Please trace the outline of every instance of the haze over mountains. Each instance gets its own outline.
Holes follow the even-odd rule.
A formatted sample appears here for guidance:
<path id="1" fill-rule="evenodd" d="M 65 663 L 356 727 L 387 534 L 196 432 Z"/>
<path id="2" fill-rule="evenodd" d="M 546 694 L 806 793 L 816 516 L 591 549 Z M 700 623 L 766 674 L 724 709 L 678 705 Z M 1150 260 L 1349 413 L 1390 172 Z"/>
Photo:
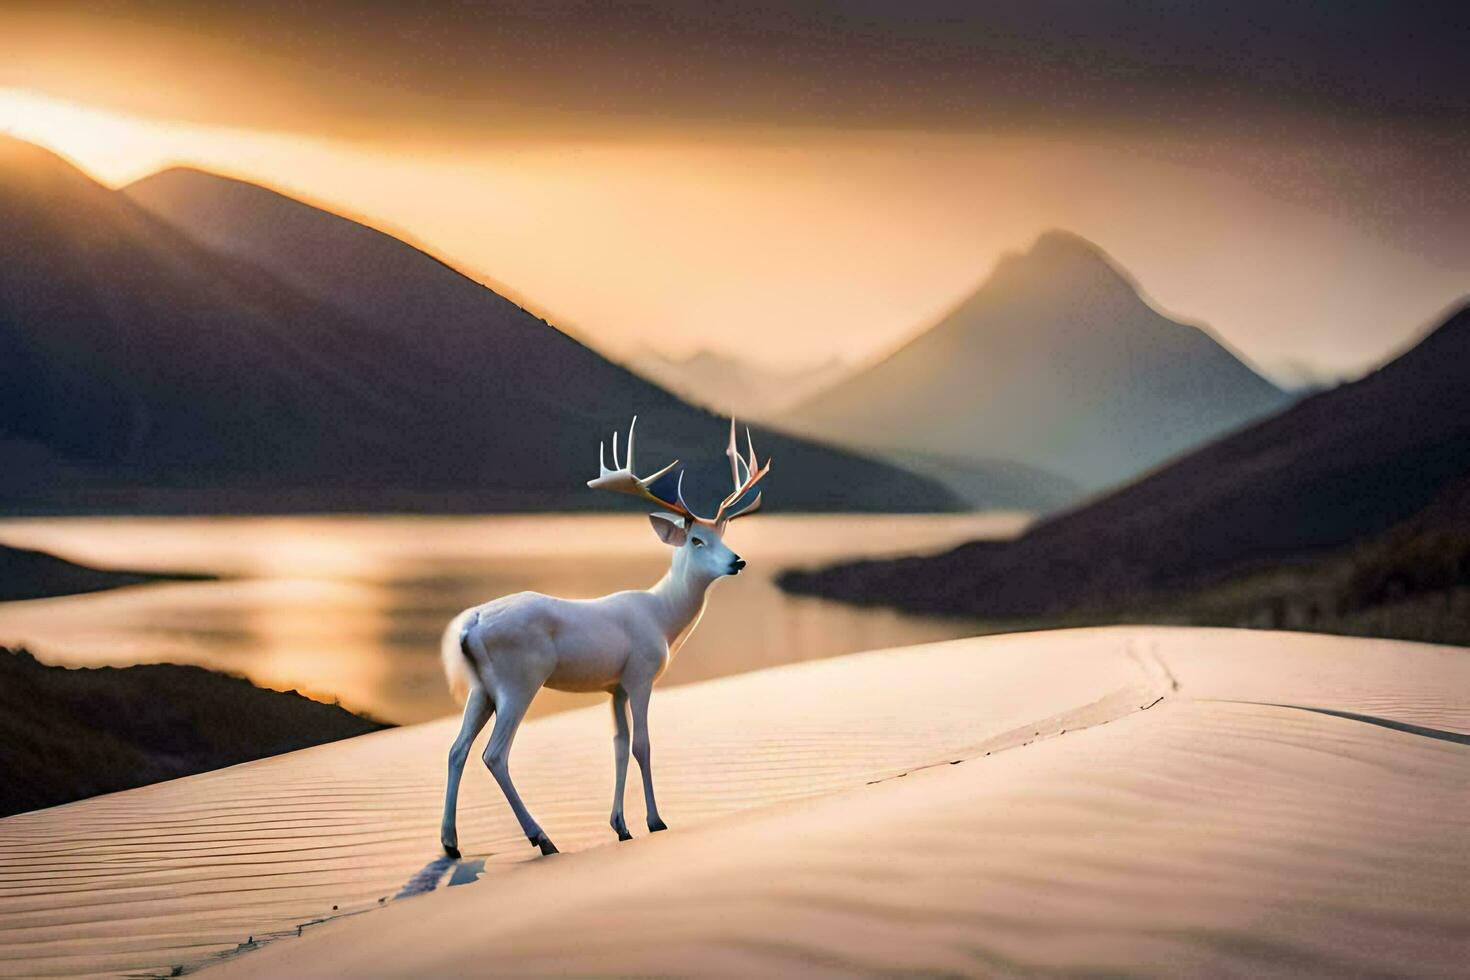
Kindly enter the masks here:
<path id="1" fill-rule="evenodd" d="M 1079 510 L 1046 520 L 1010 543 L 970 543 L 941 556 L 853 564 L 788 576 L 782 583 L 797 591 L 859 601 L 993 618 L 1070 615 L 1083 611 L 1152 607 L 1168 611 L 1171 598 L 1258 571 L 1283 568 L 1291 575 L 1320 574 L 1324 588 L 1312 595 L 1297 580 L 1272 602 L 1303 604 L 1302 624 L 1403 601 L 1431 603 L 1401 618 L 1398 629 L 1370 629 L 1381 636 L 1411 627 L 1427 638 L 1470 640 L 1470 307 L 1461 307 L 1410 351 L 1361 380 L 1308 397 L 1285 411 L 1217 441 Z M 1427 635 L 1448 617 L 1458 623 L 1452 634 Z"/>
<path id="2" fill-rule="evenodd" d="M 835 359 L 811 368 L 784 373 L 704 350 L 684 359 L 671 358 L 647 349 L 626 362 L 631 369 L 696 404 L 743 417 L 768 420 L 781 426 L 792 408 L 837 384 L 852 371 L 847 365 Z M 1081 491 L 1077 483 L 1014 460 L 969 458 L 887 448 L 867 450 L 895 464 L 938 481 L 975 510 L 1023 510 L 1044 513 L 1075 499 Z"/>
<path id="3" fill-rule="evenodd" d="M 630 369 L 695 404 L 744 417 L 773 420 L 787 409 L 835 383 L 848 373 L 848 367 L 836 357 L 815 365 L 788 370 L 770 369 L 754 363 L 708 350 L 701 350 L 682 358 L 671 357 L 650 347 L 638 351 L 624 362 Z"/>
<path id="4" fill-rule="evenodd" d="M 723 493 L 729 469 L 720 452 L 727 423 L 627 372 L 489 290 L 397 239 L 253 185 L 190 171 L 163 173 L 126 193 L 106 189 L 46 150 L 0 138 L 0 464 L 0 499 L 15 510 L 585 509 L 609 507 L 607 496 L 585 491 L 599 441 L 639 412 L 641 466 L 650 469 L 677 456 L 690 463 L 692 499 Z M 767 503 L 795 509 L 950 509 L 956 500 L 938 485 L 888 465 L 776 433 L 757 432 L 757 448 L 781 461 Z"/>
<path id="5" fill-rule="evenodd" d="M 1204 330 L 1168 319 L 1146 304 L 1134 283 L 1094 245 L 1068 233 L 1055 231 L 1043 235 L 1028 252 L 1004 257 L 984 284 L 941 321 L 871 368 L 857 372 L 781 417 L 784 425 L 847 445 L 978 462 L 1008 461 L 1058 476 L 1088 491 L 1116 484 L 1212 437 L 1284 406 L 1289 396 L 1250 369 Z"/>

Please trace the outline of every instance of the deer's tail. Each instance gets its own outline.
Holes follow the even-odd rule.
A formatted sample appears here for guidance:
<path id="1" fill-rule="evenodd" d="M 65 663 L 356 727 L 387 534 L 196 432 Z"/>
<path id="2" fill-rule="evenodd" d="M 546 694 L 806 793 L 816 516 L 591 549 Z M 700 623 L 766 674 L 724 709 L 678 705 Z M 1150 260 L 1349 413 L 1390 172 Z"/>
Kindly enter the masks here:
<path id="1" fill-rule="evenodd" d="M 478 619 L 478 610 L 468 609 L 455 616 L 447 626 L 441 640 L 441 657 L 444 671 L 452 696 L 461 704 L 465 701 L 471 688 L 478 684 L 469 651 L 466 645 L 468 631 Z"/>

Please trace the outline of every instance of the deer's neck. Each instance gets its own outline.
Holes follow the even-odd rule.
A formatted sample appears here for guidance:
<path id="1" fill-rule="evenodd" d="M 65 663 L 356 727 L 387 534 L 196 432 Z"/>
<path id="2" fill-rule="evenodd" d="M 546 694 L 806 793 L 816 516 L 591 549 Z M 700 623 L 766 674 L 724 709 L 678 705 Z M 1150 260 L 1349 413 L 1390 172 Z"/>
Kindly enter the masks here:
<path id="1" fill-rule="evenodd" d="M 657 601 L 657 613 L 672 657 L 679 649 L 697 625 L 705 607 L 711 580 L 696 580 L 671 569 L 650 591 Z"/>

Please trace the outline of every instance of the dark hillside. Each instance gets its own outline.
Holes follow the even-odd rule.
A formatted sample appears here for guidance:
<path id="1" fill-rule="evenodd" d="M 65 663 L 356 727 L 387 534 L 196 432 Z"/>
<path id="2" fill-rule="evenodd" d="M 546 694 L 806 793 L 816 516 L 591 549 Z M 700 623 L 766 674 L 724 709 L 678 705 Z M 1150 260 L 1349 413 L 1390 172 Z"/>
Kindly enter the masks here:
<path id="1" fill-rule="evenodd" d="M 218 768 L 389 727 L 334 706 L 313 701 L 296 694 L 259 689 L 245 680 L 195 667 L 169 664 L 73 669 L 43 665 L 27 652 L 0 649 L 0 772 L 0 817 Z"/>
<path id="2" fill-rule="evenodd" d="M 1460 309 L 1407 353 L 1363 379 L 1308 398 L 1285 411 L 1196 451 L 1097 501 L 1044 522 L 1012 542 L 967 544 L 941 556 L 844 565 L 816 572 L 789 574 L 782 583 L 795 591 L 914 609 L 980 616 L 1052 615 L 1122 605 L 1199 588 L 1255 568 L 1317 559 L 1369 541 L 1419 514 L 1450 513 L 1452 505 L 1428 509 L 1470 473 L 1470 309 Z"/>

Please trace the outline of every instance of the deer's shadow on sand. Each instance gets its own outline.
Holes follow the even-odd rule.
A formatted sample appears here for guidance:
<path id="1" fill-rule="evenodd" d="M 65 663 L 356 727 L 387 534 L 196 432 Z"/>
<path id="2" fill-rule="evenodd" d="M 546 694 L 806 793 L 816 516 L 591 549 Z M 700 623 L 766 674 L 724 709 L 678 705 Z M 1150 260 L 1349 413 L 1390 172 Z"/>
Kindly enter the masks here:
<path id="1" fill-rule="evenodd" d="M 446 855 L 441 855 L 413 874 L 394 897 L 394 901 L 435 891 L 442 884 L 449 887 L 472 883 L 477 880 L 484 869 L 485 859 L 481 858 L 469 860 L 452 858 Z"/>

